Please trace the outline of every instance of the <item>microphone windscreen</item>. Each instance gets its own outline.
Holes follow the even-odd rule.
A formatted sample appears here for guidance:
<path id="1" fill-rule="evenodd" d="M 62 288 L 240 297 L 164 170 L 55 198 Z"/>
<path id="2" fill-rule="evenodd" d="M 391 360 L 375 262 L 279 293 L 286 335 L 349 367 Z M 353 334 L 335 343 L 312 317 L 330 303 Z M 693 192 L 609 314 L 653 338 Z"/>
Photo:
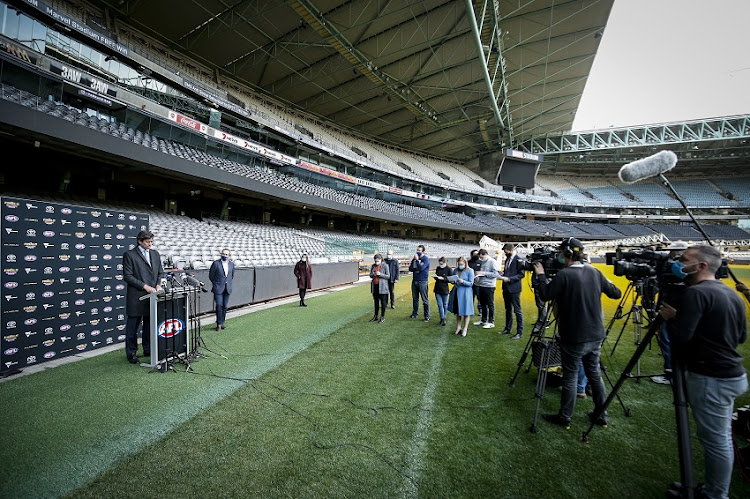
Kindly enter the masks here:
<path id="1" fill-rule="evenodd" d="M 624 165 L 619 171 L 618 176 L 623 183 L 631 184 L 644 179 L 656 176 L 674 168 L 678 159 L 675 153 L 671 151 L 665 150 L 645 158 Z"/>

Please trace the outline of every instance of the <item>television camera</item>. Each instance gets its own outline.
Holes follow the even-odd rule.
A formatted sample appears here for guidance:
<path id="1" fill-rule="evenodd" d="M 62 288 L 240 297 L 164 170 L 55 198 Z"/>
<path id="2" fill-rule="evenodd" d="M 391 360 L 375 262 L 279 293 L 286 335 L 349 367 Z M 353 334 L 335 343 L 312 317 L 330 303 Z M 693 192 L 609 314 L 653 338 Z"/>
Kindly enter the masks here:
<path id="1" fill-rule="evenodd" d="M 521 263 L 524 271 L 534 272 L 534 263 L 540 262 L 544 268 L 545 274 L 548 278 L 554 277 L 558 271 L 564 268 L 566 265 L 558 260 L 559 251 L 557 247 L 549 246 L 545 246 L 536 249 L 531 253 L 526 256 L 526 261 Z"/>

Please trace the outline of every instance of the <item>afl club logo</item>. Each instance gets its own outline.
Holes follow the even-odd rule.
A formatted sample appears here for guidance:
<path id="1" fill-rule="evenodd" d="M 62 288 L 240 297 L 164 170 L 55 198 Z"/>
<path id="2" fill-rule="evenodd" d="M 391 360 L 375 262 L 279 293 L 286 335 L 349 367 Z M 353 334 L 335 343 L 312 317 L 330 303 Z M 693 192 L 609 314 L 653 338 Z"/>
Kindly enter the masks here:
<path id="1" fill-rule="evenodd" d="M 66 273 L 70 271 L 70 268 L 65 266 L 59 268 L 59 272 L 64 273 Z"/>
<path id="2" fill-rule="evenodd" d="M 158 330 L 158 335 L 163 338 L 170 338 L 179 334 L 184 330 L 184 324 L 182 320 L 175 318 L 171 318 L 173 319 L 168 319 L 160 324 L 159 323 Z"/>
<path id="3" fill-rule="evenodd" d="M 4 351 L 4 354 L 7 355 L 13 355 L 17 353 L 18 353 L 19 349 L 14 347 L 13 348 L 9 348 Z"/>
<path id="4" fill-rule="evenodd" d="M 119 240 L 122 240 L 126 237 L 122 234 L 117 234 L 116 238 Z"/>
<path id="5" fill-rule="evenodd" d="M 72 210 L 69 208 L 62 208 L 61 211 L 62 214 L 66 214 L 67 215 L 72 213 Z"/>
<path id="6" fill-rule="evenodd" d="M 45 291 L 47 292 L 43 292 L 42 295 L 45 298 L 49 298 L 53 296 L 54 296 L 54 292 L 50 291 Z"/>
<path id="7" fill-rule="evenodd" d="M 89 225 L 93 228 L 98 228 L 102 225 L 98 222 L 93 222 Z"/>
<path id="8" fill-rule="evenodd" d="M 11 214 L 5 216 L 5 220 L 9 222 L 17 222 L 19 219 L 19 217 L 15 215 Z"/>
<path id="9" fill-rule="evenodd" d="M 46 359 L 50 359 L 54 357 L 56 355 L 54 351 L 51 351 L 47 352 L 42 356 Z"/>
<path id="10" fill-rule="evenodd" d="M 79 299 L 74 302 L 74 304 L 77 306 L 81 306 L 85 304 L 85 300 L 81 299 Z"/>
<path id="11" fill-rule="evenodd" d="M 18 282 L 13 281 L 9 281 L 4 284 L 4 288 L 5 287 L 8 289 L 13 289 L 17 287 L 18 287 Z"/>
<path id="12" fill-rule="evenodd" d="M 129 220 L 133 221 L 137 220 L 137 217 L 134 215 L 130 215 L 129 218 Z"/>
<path id="13" fill-rule="evenodd" d="M 30 319 L 26 319 L 24 322 L 25 325 L 29 326 L 33 325 L 37 323 L 37 319 L 33 318 L 28 318 Z"/>
<path id="14" fill-rule="evenodd" d="M 82 243 L 77 243 L 75 246 L 76 249 L 78 250 L 82 250 L 86 248 L 86 245 Z"/>
<path id="15" fill-rule="evenodd" d="M 53 231 L 44 231 L 43 234 L 46 237 L 53 237 L 55 236 L 55 232 Z"/>
<path id="16" fill-rule="evenodd" d="M 37 259 L 36 255 L 25 255 L 24 258 L 25 261 L 30 262 L 36 261 Z"/>

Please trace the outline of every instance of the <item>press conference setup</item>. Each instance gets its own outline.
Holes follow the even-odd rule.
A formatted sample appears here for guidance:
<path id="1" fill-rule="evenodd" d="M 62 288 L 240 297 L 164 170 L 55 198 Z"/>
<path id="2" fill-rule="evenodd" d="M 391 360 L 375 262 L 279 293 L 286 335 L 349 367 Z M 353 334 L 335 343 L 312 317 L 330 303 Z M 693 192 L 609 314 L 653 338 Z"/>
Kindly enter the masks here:
<path id="1" fill-rule="evenodd" d="M 0 443 L 0 497 L 181 497 L 409 497 L 750 498 L 750 395 L 747 390 L 747 316 L 750 304 L 750 107 L 740 102 L 730 114 L 575 129 L 598 64 L 628 7 L 626 0 L 572 1 L 429 0 L 405 3 L 350 0 L 151 2 L 96 0 L 0 0 L 0 142 L 5 152 L 0 171 L 0 399 L 7 421 Z M 745 4 L 696 5 L 684 10 L 716 11 L 732 21 L 750 13 Z M 666 8 L 637 1 L 639 12 Z M 686 310 L 700 319 L 685 326 Z"/>

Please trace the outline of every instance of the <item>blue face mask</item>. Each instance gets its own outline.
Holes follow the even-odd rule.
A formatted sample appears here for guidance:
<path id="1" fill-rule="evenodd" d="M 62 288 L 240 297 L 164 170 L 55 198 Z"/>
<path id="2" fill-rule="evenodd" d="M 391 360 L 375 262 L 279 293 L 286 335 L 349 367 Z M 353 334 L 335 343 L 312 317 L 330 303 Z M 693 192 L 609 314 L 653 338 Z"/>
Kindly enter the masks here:
<path id="1" fill-rule="evenodd" d="M 446 264 L 440 264 L 439 267 L 441 268 L 445 268 L 446 266 Z"/>
<path id="2" fill-rule="evenodd" d="M 677 277 L 681 279 L 685 279 L 689 275 L 694 274 L 696 271 L 687 273 L 683 269 L 687 266 L 683 262 L 675 261 L 671 268 L 672 273 Z"/>
<path id="3" fill-rule="evenodd" d="M 228 259 L 228 256 L 224 255 L 222 255 L 221 258 L 224 262 L 225 261 Z"/>
<path id="4" fill-rule="evenodd" d="M 465 266 L 463 265 L 458 265 L 458 269 L 461 270 L 463 270 Z"/>
<path id="5" fill-rule="evenodd" d="M 422 254 L 422 252 L 418 252 L 420 251 L 416 252 L 417 256 L 421 258 Z"/>

